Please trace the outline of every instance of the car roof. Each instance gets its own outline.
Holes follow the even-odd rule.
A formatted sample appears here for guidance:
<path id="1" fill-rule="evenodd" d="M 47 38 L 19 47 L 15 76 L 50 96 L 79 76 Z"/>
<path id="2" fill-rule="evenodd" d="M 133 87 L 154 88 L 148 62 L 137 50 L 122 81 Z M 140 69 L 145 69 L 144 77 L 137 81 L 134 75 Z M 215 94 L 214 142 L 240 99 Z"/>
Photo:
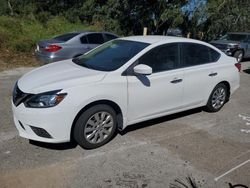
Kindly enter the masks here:
<path id="1" fill-rule="evenodd" d="M 193 42 L 204 43 L 201 41 L 180 37 L 168 36 L 152 35 L 148 35 L 146 36 L 132 36 L 121 38 L 119 39 L 126 40 L 140 42 L 152 44 L 155 43 L 167 41 L 165 42 Z"/>
<path id="2" fill-rule="evenodd" d="M 117 35 L 109 32 L 101 31 L 102 32 L 98 31 L 84 30 L 86 31 L 75 31 L 67 33 L 68 34 L 72 34 L 70 33 L 75 34 L 82 34 L 95 33 L 99 33 L 108 34 Z"/>
<path id="3" fill-rule="evenodd" d="M 246 35 L 250 35 L 250 32 L 228 32 L 228 34 L 237 34 Z"/>

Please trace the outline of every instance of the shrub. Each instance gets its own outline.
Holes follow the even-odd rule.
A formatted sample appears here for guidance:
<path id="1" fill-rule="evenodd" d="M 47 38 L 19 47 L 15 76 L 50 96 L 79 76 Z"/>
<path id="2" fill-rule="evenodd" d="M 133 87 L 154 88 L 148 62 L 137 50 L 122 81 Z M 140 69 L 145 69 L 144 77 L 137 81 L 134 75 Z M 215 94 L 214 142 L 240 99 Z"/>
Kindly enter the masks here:
<path id="1" fill-rule="evenodd" d="M 99 26 L 88 26 L 84 25 L 79 22 L 74 23 L 70 23 L 68 20 L 61 16 L 52 17 L 47 21 L 45 20 L 46 14 L 41 15 L 41 20 L 35 19 L 25 19 L 16 17 L 0 16 L 0 48 L 4 48 L 10 50 L 14 52 L 28 52 L 32 51 L 35 47 L 36 43 L 40 40 L 51 38 L 51 37 L 68 32 L 83 30 L 100 30 Z"/>

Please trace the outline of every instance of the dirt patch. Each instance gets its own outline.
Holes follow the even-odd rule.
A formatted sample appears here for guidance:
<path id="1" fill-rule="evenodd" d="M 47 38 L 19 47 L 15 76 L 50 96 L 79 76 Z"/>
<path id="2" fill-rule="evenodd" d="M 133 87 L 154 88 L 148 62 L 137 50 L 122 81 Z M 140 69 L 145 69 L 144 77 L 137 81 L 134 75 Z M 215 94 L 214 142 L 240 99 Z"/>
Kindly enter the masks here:
<path id="1" fill-rule="evenodd" d="M 36 59 L 34 53 L 15 53 L 8 50 L 0 50 L 0 72 L 6 70 L 19 67 L 36 67 L 41 65 Z"/>
<path id="2" fill-rule="evenodd" d="M 30 187 L 30 188 L 34 187 L 48 187 L 46 188 L 55 187 L 70 187 L 70 179 L 69 174 L 71 174 L 71 165 L 68 161 L 64 163 L 60 163 L 52 165 L 37 168 L 31 169 L 22 169 L 11 172 L 13 173 L 4 174 L 0 174 L 0 181 L 1 187 L 5 188 L 10 187 L 17 187 L 21 188 Z"/>

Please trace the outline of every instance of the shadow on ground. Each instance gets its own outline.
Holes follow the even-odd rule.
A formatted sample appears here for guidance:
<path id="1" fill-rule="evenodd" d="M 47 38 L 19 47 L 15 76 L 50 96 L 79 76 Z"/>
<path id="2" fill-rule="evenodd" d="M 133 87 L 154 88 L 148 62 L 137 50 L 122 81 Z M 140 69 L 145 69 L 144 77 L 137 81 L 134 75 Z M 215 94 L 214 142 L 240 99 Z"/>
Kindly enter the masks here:
<path id="1" fill-rule="evenodd" d="M 33 145 L 49 149 L 54 150 L 64 150 L 73 149 L 77 147 L 77 143 L 73 142 L 65 143 L 51 144 L 53 143 L 46 143 L 30 140 L 29 139 L 29 143 Z"/>
<path id="2" fill-rule="evenodd" d="M 250 68 L 248 69 L 243 70 L 244 73 L 250 74 Z"/>
<path id="3" fill-rule="evenodd" d="M 150 120 L 136 124 L 131 125 L 129 126 L 124 130 L 119 133 L 122 135 L 124 135 L 129 132 L 140 129 L 147 127 L 153 126 L 153 125 L 161 123 L 172 120 L 187 116 L 191 115 L 192 114 L 198 113 L 202 111 L 202 108 L 197 108 L 195 109 L 194 109 L 178 113 L 162 117 Z"/>
<path id="4" fill-rule="evenodd" d="M 118 133 L 121 135 L 124 135 L 129 132 L 147 127 L 153 126 L 153 125 L 161 123 L 172 120 L 183 117 L 193 114 L 198 113 L 202 111 L 202 108 L 198 108 L 190 110 L 187 111 L 174 114 L 158 118 L 132 125 L 128 127 L 124 130 Z M 67 150 L 76 148 L 78 145 L 76 142 L 62 143 L 55 144 L 51 143 L 46 143 L 30 140 L 29 139 L 29 143 L 36 146 L 53 150 Z"/>

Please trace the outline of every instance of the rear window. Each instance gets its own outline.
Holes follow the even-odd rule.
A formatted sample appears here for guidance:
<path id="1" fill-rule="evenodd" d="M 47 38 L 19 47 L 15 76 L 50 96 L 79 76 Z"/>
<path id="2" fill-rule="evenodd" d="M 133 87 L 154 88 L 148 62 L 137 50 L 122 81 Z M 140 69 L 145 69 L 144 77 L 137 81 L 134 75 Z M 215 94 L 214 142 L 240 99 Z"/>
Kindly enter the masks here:
<path id="1" fill-rule="evenodd" d="M 222 38 L 221 36 L 221 40 L 225 40 L 236 41 L 241 41 L 242 42 L 246 40 L 247 39 L 247 35 L 239 34 L 228 34 L 224 35 Z"/>
<path id="2" fill-rule="evenodd" d="M 193 43 L 182 43 L 181 53 L 182 55 L 182 67 L 186 67 L 204 64 L 215 62 L 220 58 L 220 53 L 204 45 Z"/>
<path id="3" fill-rule="evenodd" d="M 90 44 L 100 44 L 104 43 L 104 40 L 102 34 L 89 34 L 87 35 L 88 41 Z"/>
<path id="4" fill-rule="evenodd" d="M 82 36 L 80 39 L 81 43 L 84 44 L 88 44 L 88 41 L 86 36 Z"/>
<path id="5" fill-rule="evenodd" d="M 116 38 L 117 38 L 117 36 L 109 34 L 105 34 L 107 41 L 112 40 Z"/>
<path id="6" fill-rule="evenodd" d="M 66 34 L 60 35 L 54 38 L 56 40 L 61 41 L 65 41 L 65 42 L 71 39 L 79 34 L 80 33 L 70 33 Z"/>
<path id="7" fill-rule="evenodd" d="M 218 61 L 221 55 L 219 54 L 221 53 L 219 53 L 213 49 L 210 48 L 209 51 L 210 49 L 211 58 L 212 62 L 214 62 Z"/>

